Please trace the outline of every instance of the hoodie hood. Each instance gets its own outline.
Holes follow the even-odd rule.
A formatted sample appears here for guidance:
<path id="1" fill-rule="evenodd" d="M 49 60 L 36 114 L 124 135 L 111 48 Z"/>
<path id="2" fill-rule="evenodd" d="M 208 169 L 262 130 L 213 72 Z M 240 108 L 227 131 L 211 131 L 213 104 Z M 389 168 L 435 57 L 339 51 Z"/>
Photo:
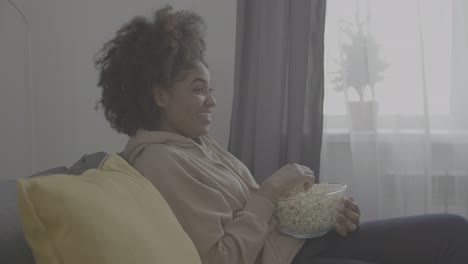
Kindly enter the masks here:
<path id="1" fill-rule="evenodd" d="M 194 149 L 199 149 L 204 146 L 203 140 L 201 145 L 197 144 L 193 139 L 174 133 L 162 131 L 151 131 L 141 130 L 136 133 L 134 137 L 130 137 L 124 150 L 123 154 L 126 159 L 132 164 L 135 158 L 138 157 L 141 152 L 147 145 L 154 144 L 160 144 L 181 147 L 179 148 Z"/>

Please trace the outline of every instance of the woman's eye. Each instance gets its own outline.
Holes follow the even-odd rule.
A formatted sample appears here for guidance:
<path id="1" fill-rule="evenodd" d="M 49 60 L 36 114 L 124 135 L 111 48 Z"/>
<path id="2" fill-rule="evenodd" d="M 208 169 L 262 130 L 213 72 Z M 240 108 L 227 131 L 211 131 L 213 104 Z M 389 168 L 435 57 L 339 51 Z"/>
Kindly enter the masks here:
<path id="1" fill-rule="evenodd" d="M 198 88 L 194 88 L 194 92 L 199 93 L 204 93 L 205 92 L 205 88 L 200 87 Z"/>

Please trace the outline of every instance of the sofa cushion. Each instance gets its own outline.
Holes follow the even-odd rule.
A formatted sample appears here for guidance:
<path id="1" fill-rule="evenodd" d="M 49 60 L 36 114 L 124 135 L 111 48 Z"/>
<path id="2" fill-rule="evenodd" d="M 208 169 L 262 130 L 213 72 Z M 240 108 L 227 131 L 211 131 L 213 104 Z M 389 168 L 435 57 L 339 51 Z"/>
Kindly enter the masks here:
<path id="1" fill-rule="evenodd" d="M 24 238 L 19 219 L 16 203 L 16 180 L 9 180 L 11 181 L 0 182 L 0 263 L 29 264 L 33 264 L 34 262 L 31 251 Z M 53 173 L 65 173 L 68 169 L 64 167 L 60 167 L 37 173 L 35 176 L 46 175 Z"/>
<path id="2" fill-rule="evenodd" d="M 57 168 L 48 169 L 34 174 L 30 177 L 36 177 L 49 175 L 56 174 L 68 174 L 68 169 L 66 167 L 62 166 L 60 167 L 55 167 Z"/>
<path id="3" fill-rule="evenodd" d="M 105 264 L 150 263 L 202 263 L 193 244 L 176 219 L 170 208 L 155 187 L 124 160 L 117 155 L 111 153 L 97 169 L 88 170 L 79 177 L 64 177 L 57 175 L 18 180 L 18 203 L 21 221 L 28 241 L 38 264 L 69 263 Z"/>
<path id="4" fill-rule="evenodd" d="M 30 250 L 23 237 L 16 206 L 16 188 L 15 190 L 16 180 L 10 180 L 12 181 L 1 182 L 0 185 L 0 263 L 30 264 L 34 263 Z"/>
<path id="5" fill-rule="evenodd" d="M 82 174 L 84 172 L 89 169 L 96 168 L 101 164 L 102 160 L 103 160 L 108 156 L 108 152 L 97 152 L 93 153 L 84 155 L 74 164 L 68 169 L 67 174 L 78 175 Z"/>
<path id="6" fill-rule="evenodd" d="M 34 260 L 31 251 L 24 238 L 18 214 L 16 203 L 16 180 L 10 180 L 12 181 L 0 182 L 0 263 L 29 264 L 33 264 Z M 100 163 L 109 153 L 104 152 L 97 152 L 84 155 L 68 169 L 63 166 L 45 170 L 34 174 L 30 177 L 36 177 L 54 174 L 71 174 L 78 175 L 89 169 L 97 168 Z"/>

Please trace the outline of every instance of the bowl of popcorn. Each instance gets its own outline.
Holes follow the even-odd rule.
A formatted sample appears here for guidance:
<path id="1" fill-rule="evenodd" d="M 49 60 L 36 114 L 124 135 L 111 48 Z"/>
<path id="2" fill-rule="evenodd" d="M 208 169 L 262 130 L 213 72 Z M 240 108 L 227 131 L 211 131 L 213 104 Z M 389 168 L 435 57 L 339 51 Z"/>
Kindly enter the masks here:
<path id="1" fill-rule="evenodd" d="M 341 201 L 345 194 L 347 185 L 332 183 L 315 184 L 306 192 L 303 188 L 294 188 L 285 195 L 278 199 L 275 214 L 276 219 L 278 220 L 280 232 L 298 238 L 309 238 L 321 236 L 325 234 L 333 228 L 336 222 L 338 210 L 343 206 Z"/>

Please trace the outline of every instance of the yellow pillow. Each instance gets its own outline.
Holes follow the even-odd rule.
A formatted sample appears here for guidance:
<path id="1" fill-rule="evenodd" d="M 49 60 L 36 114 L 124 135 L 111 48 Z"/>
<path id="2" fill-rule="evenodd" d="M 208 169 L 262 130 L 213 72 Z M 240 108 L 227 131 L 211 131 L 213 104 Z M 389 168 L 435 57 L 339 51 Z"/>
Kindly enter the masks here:
<path id="1" fill-rule="evenodd" d="M 17 180 L 17 197 L 20 216 L 26 239 L 31 247 L 37 264 L 164 264 L 181 264 L 202 263 L 192 242 L 180 225 L 167 203 L 153 185 L 124 160 L 115 154 L 110 154 L 101 164 L 99 168 L 90 170 L 79 176 L 54 175 Z"/>

